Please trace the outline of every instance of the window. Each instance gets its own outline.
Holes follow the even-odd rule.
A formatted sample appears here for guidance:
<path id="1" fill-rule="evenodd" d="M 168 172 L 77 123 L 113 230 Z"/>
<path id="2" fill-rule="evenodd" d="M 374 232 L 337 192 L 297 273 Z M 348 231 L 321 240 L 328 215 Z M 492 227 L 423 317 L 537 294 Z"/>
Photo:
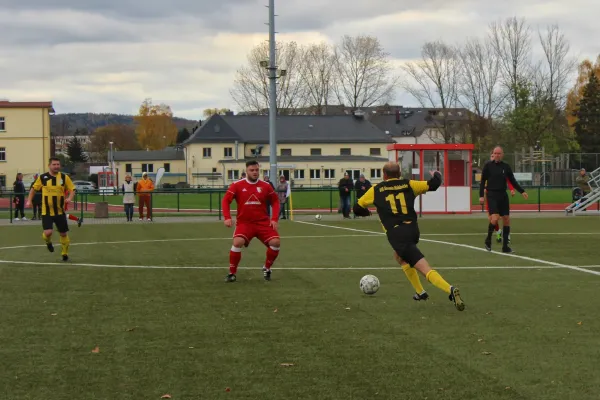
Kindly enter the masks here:
<path id="1" fill-rule="evenodd" d="M 212 149 L 210 148 L 203 148 L 203 158 L 211 158 L 212 154 Z"/>
<path id="2" fill-rule="evenodd" d="M 164 163 L 164 169 L 166 173 L 169 173 L 170 171 L 170 163 Z"/>
<path id="3" fill-rule="evenodd" d="M 324 172 L 324 178 L 327 179 L 335 179 L 335 170 L 333 169 L 325 169 Z"/>
<path id="4" fill-rule="evenodd" d="M 292 149 L 288 149 L 282 148 L 281 150 L 281 154 L 279 155 L 284 156 L 291 156 L 292 154 Z"/>
<path id="5" fill-rule="evenodd" d="M 351 149 L 349 148 L 341 148 L 340 151 L 340 155 L 345 156 L 350 156 L 351 154 Z"/>
<path id="6" fill-rule="evenodd" d="M 212 168 L 212 173 L 217 173 L 217 168 L 212 167 L 214 168 Z"/>
<path id="7" fill-rule="evenodd" d="M 294 170 L 294 179 L 304 179 L 305 177 L 305 171 L 303 170 Z"/>
<path id="8" fill-rule="evenodd" d="M 151 173 L 153 172 L 153 164 L 142 164 L 142 172 L 146 172 Z"/>
<path id="9" fill-rule="evenodd" d="M 228 180 L 238 180 L 239 178 L 239 171 L 237 170 L 228 170 L 227 173 Z"/>
<path id="10" fill-rule="evenodd" d="M 379 148 L 370 148 L 370 156 L 380 156 L 381 154 L 381 149 Z"/>
<path id="11" fill-rule="evenodd" d="M 0 117 L 0 131 L 4 131 L 6 130 L 5 117 Z"/>
<path id="12" fill-rule="evenodd" d="M 310 178 L 313 179 L 320 179 L 320 172 L 322 172 L 318 169 L 311 169 L 310 172 Z"/>
<path id="13" fill-rule="evenodd" d="M 233 157 L 233 148 L 231 147 L 225 147 L 224 150 L 224 157 L 229 158 Z"/>
<path id="14" fill-rule="evenodd" d="M 6 176 L 4 175 L 0 175 L 0 188 L 2 188 L 6 187 Z"/>
<path id="15" fill-rule="evenodd" d="M 322 154 L 322 150 L 319 148 L 311 148 L 310 151 L 310 155 L 313 156 L 320 156 Z"/>
<path id="16" fill-rule="evenodd" d="M 6 160 L 6 148 L 4 147 L 0 147 L 0 162 L 5 162 Z"/>
<path id="17" fill-rule="evenodd" d="M 131 163 L 127 163 L 126 165 L 125 163 L 125 172 L 131 174 L 132 172 L 132 165 Z"/>
<path id="18" fill-rule="evenodd" d="M 381 179 L 381 175 L 382 171 L 381 169 L 371 169 L 371 173 L 370 175 L 371 179 Z"/>

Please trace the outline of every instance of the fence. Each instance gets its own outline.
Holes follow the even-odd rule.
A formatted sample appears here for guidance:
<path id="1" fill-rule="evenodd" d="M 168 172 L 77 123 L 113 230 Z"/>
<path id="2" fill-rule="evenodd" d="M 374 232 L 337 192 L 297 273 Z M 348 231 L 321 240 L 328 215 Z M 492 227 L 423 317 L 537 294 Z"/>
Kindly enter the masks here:
<path id="1" fill-rule="evenodd" d="M 225 189 L 189 189 L 185 190 L 156 191 L 151 194 L 151 218 L 166 217 L 195 217 L 208 216 L 221 219 L 223 214 L 221 204 Z M 525 187 L 529 195 L 529 199 L 525 200 L 518 194 L 511 198 L 511 210 L 520 211 L 563 211 L 572 201 L 572 186 L 531 186 Z M 72 212 L 96 223 L 111 219 L 124 220 L 124 213 L 121 195 L 96 194 L 92 193 L 80 193 L 75 196 L 75 202 Z M 339 196 L 337 188 L 323 187 L 298 189 L 292 190 L 291 204 L 294 214 L 334 214 L 339 212 Z M 13 222 L 14 214 L 13 193 L 5 193 L 0 199 L 0 217 Z M 481 212 L 485 210 L 479 203 L 479 188 L 473 188 L 471 203 L 473 212 Z M 100 203 L 108 203 L 108 216 L 104 218 L 96 218 L 96 206 Z M 134 214 L 137 218 L 139 210 L 136 203 Z M 357 200 L 353 193 L 352 204 Z M 592 208 L 600 209 L 600 203 Z M 32 210 L 26 210 L 30 218 Z M 232 211 L 237 207 L 233 203 Z M 289 215 L 289 207 L 285 211 Z"/>

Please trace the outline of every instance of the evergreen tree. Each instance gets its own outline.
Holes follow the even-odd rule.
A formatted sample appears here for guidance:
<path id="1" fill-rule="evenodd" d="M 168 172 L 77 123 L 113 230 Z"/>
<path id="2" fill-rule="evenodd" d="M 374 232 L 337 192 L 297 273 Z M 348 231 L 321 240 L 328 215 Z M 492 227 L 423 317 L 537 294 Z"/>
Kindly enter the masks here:
<path id="1" fill-rule="evenodd" d="M 75 135 L 69 141 L 67 145 L 67 154 L 71 162 L 76 163 L 83 162 L 87 162 L 88 158 L 80 141 Z"/>
<path id="2" fill-rule="evenodd" d="M 179 130 L 176 141 L 177 144 L 181 144 L 182 143 L 190 137 L 191 135 L 187 128 L 182 128 L 184 129 Z"/>
<path id="3" fill-rule="evenodd" d="M 587 83 L 584 89 L 582 97 L 578 105 L 578 109 L 575 113 L 577 120 L 574 126 L 576 135 L 580 145 L 582 153 L 600 153 L 600 82 L 595 74 L 591 74 Z M 582 160 L 584 165 L 589 169 L 594 169 L 598 167 L 595 160 L 595 156 L 592 155 L 588 160 Z"/>

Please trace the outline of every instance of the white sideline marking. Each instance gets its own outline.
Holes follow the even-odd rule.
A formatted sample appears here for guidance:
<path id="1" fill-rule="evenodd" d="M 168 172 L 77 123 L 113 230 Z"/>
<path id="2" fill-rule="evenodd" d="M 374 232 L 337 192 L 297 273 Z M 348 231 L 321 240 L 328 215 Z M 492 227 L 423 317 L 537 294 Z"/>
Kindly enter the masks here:
<path id="1" fill-rule="evenodd" d="M 226 269 L 226 267 L 220 266 L 172 266 L 128 265 L 97 264 L 85 263 L 55 262 L 19 261 L 4 260 L 0 260 L 0 264 L 51 266 L 60 266 L 64 267 L 75 266 L 87 267 L 106 268 L 143 269 L 196 269 L 201 270 Z M 401 267 L 309 267 L 284 267 L 280 268 L 273 268 L 274 271 L 293 270 L 330 270 L 334 271 L 347 270 L 401 270 Z M 474 270 L 497 269 L 555 269 L 555 267 L 545 265 L 543 266 L 486 266 L 464 267 L 441 267 L 435 269 L 460 270 Z M 261 268 L 238 267 L 239 269 L 248 270 L 257 270 Z"/>
<path id="2" fill-rule="evenodd" d="M 227 240 L 232 240 L 232 237 L 225 237 L 223 238 L 192 238 L 170 239 L 156 239 L 140 240 L 120 241 L 98 242 L 71 243 L 70 246 L 93 245 L 116 244 L 146 243 L 155 242 L 166 242 L 189 241 L 204 241 Z M 304 238 L 308 239 L 313 238 L 332 238 L 355 237 L 361 237 L 378 236 L 374 234 L 362 234 L 358 235 L 335 235 L 333 236 L 329 235 L 314 235 L 294 236 L 280 237 L 283 239 L 300 239 Z M 0 247 L 0 250 L 18 249 L 36 247 L 46 247 L 46 244 L 31 244 L 29 245 L 21 245 L 4 247 Z"/>
<path id="3" fill-rule="evenodd" d="M 530 257 L 513 254 L 491 251 L 492 254 L 516 258 L 542 264 L 550 265 L 556 267 L 569 269 L 596 275 L 600 276 L 600 271 L 589 270 L 580 267 L 563 264 Z M 337 229 L 366 233 L 385 235 L 385 233 L 352 228 L 320 224 L 302 221 L 295 221 L 298 223 L 306 224 Z M 421 241 L 442 244 L 470 249 L 478 251 L 482 251 L 488 253 L 486 249 L 468 245 L 450 242 L 428 239 L 421 239 Z"/>

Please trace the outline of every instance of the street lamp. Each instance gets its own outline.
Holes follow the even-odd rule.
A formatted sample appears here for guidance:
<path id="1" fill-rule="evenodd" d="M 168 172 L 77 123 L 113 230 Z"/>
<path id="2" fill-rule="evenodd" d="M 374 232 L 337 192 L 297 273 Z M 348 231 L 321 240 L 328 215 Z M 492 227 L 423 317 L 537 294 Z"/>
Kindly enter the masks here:
<path id="1" fill-rule="evenodd" d="M 114 168 L 114 159 L 113 146 L 114 142 L 110 141 L 112 142 L 109 142 L 110 146 L 110 158 L 109 163 L 110 161 L 111 174 L 113 174 L 115 173 Z M 111 181 L 113 188 L 115 185 L 115 183 L 113 178 L 111 176 Z"/>

